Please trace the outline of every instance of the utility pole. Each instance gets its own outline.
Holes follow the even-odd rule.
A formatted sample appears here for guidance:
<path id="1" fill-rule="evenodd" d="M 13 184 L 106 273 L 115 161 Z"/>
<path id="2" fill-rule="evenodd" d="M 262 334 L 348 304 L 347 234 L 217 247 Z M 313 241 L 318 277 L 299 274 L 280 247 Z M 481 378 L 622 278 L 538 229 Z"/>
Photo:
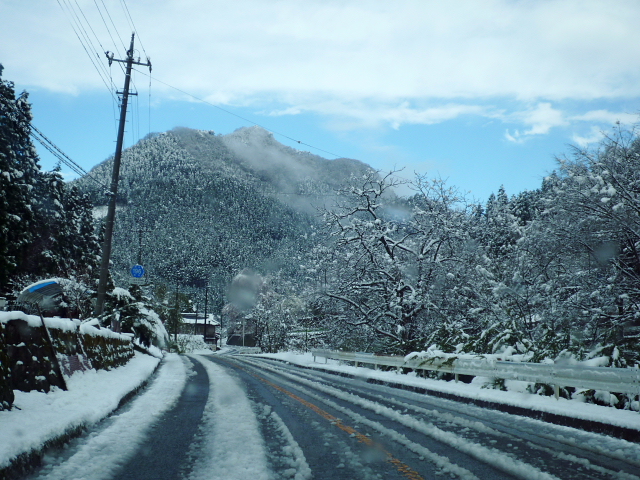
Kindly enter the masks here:
<path id="1" fill-rule="evenodd" d="M 174 342 L 177 342 L 177 338 L 179 327 L 179 320 L 180 316 L 179 307 L 180 309 L 179 302 L 179 283 L 177 283 L 176 286 L 175 308 L 175 310 L 176 318 L 175 316 L 174 335 Z"/>
<path id="2" fill-rule="evenodd" d="M 204 318 L 203 337 L 205 342 L 206 342 L 207 336 L 207 325 L 208 317 L 207 319 L 208 301 L 208 293 L 209 283 L 208 280 L 205 286 L 205 295 L 204 314 Z M 215 344 L 215 337 L 214 339 L 214 346 Z M 215 326 L 214 328 L 214 334 L 215 332 Z"/>
<path id="3" fill-rule="evenodd" d="M 94 315 L 99 317 L 103 312 L 109 272 L 109 266 L 112 244 L 112 239 L 115 216 L 115 211 L 120 167 L 128 101 L 132 66 L 137 65 L 147 66 L 151 71 L 151 63 L 148 58 L 146 63 L 134 60 L 134 33 L 132 33 L 131 39 L 130 48 L 127 52 L 127 58 L 123 60 L 113 58 L 113 53 L 105 52 L 111 66 L 112 62 L 120 62 L 126 64 L 126 68 L 124 88 L 122 92 L 115 92 L 122 95 L 118 133 L 109 196 L 110 194 L 105 225 L 105 235 L 102 252 L 100 274 Z"/>
<path id="4" fill-rule="evenodd" d="M 139 247 L 138 252 L 137 263 L 138 265 L 142 265 L 142 245 L 143 247 L 142 241 L 143 237 L 143 233 L 147 233 L 151 231 L 152 230 L 146 230 L 140 229 L 138 230 L 139 242 Z"/>

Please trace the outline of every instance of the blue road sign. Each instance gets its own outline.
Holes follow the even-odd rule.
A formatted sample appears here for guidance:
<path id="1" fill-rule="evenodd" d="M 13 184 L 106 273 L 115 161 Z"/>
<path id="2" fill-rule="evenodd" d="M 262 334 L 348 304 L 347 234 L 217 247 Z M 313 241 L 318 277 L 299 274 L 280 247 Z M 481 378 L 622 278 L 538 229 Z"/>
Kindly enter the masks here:
<path id="1" fill-rule="evenodd" d="M 135 278 L 141 278 L 144 276 L 145 272 L 144 267 L 140 265 L 136 265 L 132 267 L 131 271 L 131 275 Z"/>

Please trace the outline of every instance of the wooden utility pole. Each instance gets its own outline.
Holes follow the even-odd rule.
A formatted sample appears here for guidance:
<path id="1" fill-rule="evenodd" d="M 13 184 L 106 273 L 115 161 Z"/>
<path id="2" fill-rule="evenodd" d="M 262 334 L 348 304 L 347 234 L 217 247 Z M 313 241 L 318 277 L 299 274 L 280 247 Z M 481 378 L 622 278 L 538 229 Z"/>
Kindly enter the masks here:
<path id="1" fill-rule="evenodd" d="M 209 285 L 208 280 L 205 286 L 205 294 L 204 315 L 204 319 L 203 334 L 204 340 L 206 343 L 207 335 L 207 320 L 208 320 L 207 316 L 208 312 L 207 313 L 208 307 L 208 291 Z"/>
<path id="2" fill-rule="evenodd" d="M 120 117 L 116 147 L 109 196 L 109 200 L 106 220 L 99 281 L 94 315 L 99 317 L 103 312 L 109 272 L 109 266 L 111 251 L 113 230 L 115 218 L 115 211 L 120 167 L 128 101 L 132 66 L 137 65 L 147 66 L 151 70 L 151 63 L 148 58 L 146 63 L 134 60 L 134 33 L 131 38 L 130 48 L 127 52 L 127 58 L 123 60 L 113 58 L 113 53 L 105 52 L 111 66 L 112 62 L 120 62 L 126 64 L 125 82 L 123 91 L 116 94 L 122 94 L 122 100 L 120 110 Z"/>
<path id="3" fill-rule="evenodd" d="M 138 230 L 139 240 L 139 248 L 138 252 L 137 263 L 138 265 L 142 265 L 142 248 L 143 244 L 142 243 L 143 233 L 147 233 L 152 231 L 150 230 L 146 230 L 140 229 Z"/>

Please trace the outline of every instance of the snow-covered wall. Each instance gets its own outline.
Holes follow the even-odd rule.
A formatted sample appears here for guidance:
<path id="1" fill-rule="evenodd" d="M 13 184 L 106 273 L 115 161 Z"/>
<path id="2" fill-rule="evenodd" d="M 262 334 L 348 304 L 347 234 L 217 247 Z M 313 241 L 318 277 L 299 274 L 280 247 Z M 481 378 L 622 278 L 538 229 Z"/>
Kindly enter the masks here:
<path id="1" fill-rule="evenodd" d="M 127 363 L 133 356 L 133 343 L 131 334 L 119 334 L 107 329 L 101 329 L 82 323 L 78 320 L 55 318 L 45 318 L 46 331 L 43 327 L 40 317 L 19 312 L 0 312 L 0 379 L 2 386 L 0 390 L 0 409 L 9 408 L 13 400 L 13 390 L 29 391 L 36 390 L 47 392 L 53 387 L 65 388 L 65 380 L 75 372 L 90 369 L 110 369 Z"/>

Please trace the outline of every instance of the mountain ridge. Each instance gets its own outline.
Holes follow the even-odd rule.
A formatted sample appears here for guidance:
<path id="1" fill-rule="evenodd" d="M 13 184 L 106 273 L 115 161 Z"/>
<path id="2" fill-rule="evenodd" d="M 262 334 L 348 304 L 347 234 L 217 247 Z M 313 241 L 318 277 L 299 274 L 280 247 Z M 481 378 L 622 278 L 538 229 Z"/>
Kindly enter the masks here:
<path id="1" fill-rule="evenodd" d="M 226 286 L 237 272 L 245 268 L 251 268 L 264 274 L 283 269 L 295 276 L 297 267 L 296 258 L 310 248 L 313 231 L 318 228 L 317 209 L 330 204 L 335 198 L 335 192 L 353 176 L 373 171 L 371 167 L 357 160 L 347 159 L 331 160 L 282 145 L 270 133 L 259 127 L 244 127 L 224 136 L 208 131 L 178 127 L 167 132 L 151 134 L 123 152 L 117 203 L 118 207 L 112 253 L 113 273 L 117 283 L 127 282 L 129 269 L 137 262 L 138 253 L 142 255 L 142 263 L 155 281 L 190 288 L 202 288 L 207 282 L 212 286 L 220 306 Z M 90 196 L 96 207 L 105 206 L 108 200 L 104 188 L 84 177 L 74 182 Z M 110 182 L 113 158 L 109 158 L 88 173 L 105 186 Z M 143 246 L 140 252 L 138 230 L 143 230 Z"/>

